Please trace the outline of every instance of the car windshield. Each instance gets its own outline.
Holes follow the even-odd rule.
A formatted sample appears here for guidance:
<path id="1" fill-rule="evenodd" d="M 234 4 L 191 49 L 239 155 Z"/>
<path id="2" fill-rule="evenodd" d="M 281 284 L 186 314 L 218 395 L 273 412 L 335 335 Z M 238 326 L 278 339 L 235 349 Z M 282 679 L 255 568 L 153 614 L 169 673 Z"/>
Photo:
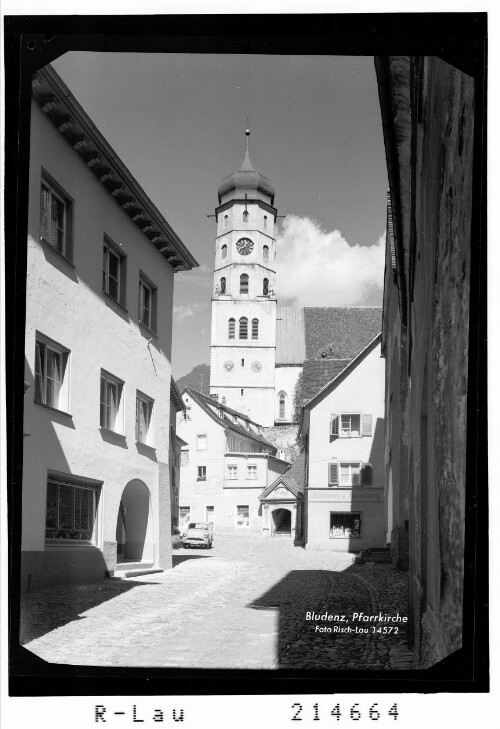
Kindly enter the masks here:
<path id="1" fill-rule="evenodd" d="M 189 523 L 188 529 L 204 529 L 208 528 L 208 525 L 205 523 Z"/>

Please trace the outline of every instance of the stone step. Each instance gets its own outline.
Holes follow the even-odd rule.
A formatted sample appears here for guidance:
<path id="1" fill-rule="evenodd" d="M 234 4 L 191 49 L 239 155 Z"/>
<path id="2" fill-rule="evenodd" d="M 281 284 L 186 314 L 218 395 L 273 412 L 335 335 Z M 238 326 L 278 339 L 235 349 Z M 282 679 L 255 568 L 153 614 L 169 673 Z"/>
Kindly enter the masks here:
<path id="1" fill-rule="evenodd" d="M 131 561 L 119 562 L 117 563 L 115 572 L 120 572 L 129 570 L 144 569 L 150 569 L 153 565 L 152 559 L 147 561 Z"/>

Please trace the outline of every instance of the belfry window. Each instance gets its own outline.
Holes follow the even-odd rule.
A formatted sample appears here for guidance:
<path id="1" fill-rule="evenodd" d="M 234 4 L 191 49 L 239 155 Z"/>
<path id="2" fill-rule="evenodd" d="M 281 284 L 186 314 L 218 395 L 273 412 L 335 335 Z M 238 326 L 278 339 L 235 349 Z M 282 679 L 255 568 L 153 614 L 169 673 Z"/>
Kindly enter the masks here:
<path id="1" fill-rule="evenodd" d="M 225 216 L 224 214 L 224 227 L 228 227 L 227 226 L 229 222 L 227 213 Z"/>
<path id="2" fill-rule="evenodd" d="M 231 339 L 235 339 L 235 326 L 236 322 L 234 318 L 230 318 L 228 322 L 228 338 Z"/>
<path id="3" fill-rule="evenodd" d="M 263 218 L 263 224 L 265 230 L 267 227 L 267 217 L 265 214 Z"/>
<path id="4" fill-rule="evenodd" d="M 220 292 L 221 294 L 225 294 L 226 292 L 226 278 L 224 277 L 222 277 L 220 281 Z"/>
<path id="5" fill-rule="evenodd" d="M 258 339 L 259 331 L 259 320 L 255 317 L 252 321 L 252 339 Z"/>
<path id="6" fill-rule="evenodd" d="M 263 257 L 266 262 L 269 260 L 269 247 L 266 245 L 264 245 L 263 250 Z"/>
<path id="7" fill-rule="evenodd" d="M 227 246 L 225 243 L 221 248 L 221 255 L 222 259 L 228 258 L 227 257 Z"/>
<path id="8" fill-rule="evenodd" d="M 248 216 L 249 214 L 247 210 L 246 209 L 243 213 L 243 222 L 246 223 L 248 222 Z"/>
<path id="9" fill-rule="evenodd" d="M 249 278 L 248 274 L 242 274 L 240 277 L 240 294 L 248 294 L 249 290 Z"/>
<path id="10" fill-rule="evenodd" d="M 248 337 L 248 319 L 245 317 L 241 317 L 239 321 L 239 338 L 242 339 L 247 339 Z"/>
<path id="11" fill-rule="evenodd" d="M 263 294 L 264 296 L 268 296 L 269 294 L 269 280 L 268 278 L 264 278 L 263 281 Z"/>

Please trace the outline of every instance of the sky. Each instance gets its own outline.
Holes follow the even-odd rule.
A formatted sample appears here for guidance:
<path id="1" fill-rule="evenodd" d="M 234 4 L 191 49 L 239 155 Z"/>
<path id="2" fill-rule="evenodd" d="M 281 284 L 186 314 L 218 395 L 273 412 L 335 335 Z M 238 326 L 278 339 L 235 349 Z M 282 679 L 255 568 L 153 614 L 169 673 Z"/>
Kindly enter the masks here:
<path id="1" fill-rule="evenodd" d="M 255 168 L 272 180 L 276 191 L 275 204 L 280 215 L 277 239 L 277 303 L 301 306 L 382 305 L 387 179 L 381 121 L 373 57 L 188 54 L 158 54 L 71 52 L 54 61 L 53 65 L 93 121 L 200 264 L 199 268 L 175 275 L 172 370 L 177 379 L 202 362 L 209 363 L 211 303 L 215 242 L 214 212 L 220 180 L 241 166 L 245 151 L 245 128 L 250 127 L 250 157 Z"/>

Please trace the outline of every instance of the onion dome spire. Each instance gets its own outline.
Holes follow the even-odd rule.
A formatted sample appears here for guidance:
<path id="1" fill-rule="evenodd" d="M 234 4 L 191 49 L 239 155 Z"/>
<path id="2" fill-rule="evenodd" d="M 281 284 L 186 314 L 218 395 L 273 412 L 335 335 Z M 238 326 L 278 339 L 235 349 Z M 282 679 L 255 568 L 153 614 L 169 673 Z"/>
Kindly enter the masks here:
<path id="1" fill-rule="evenodd" d="M 259 191 L 267 195 L 271 198 L 270 204 L 273 205 L 275 192 L 274 186 L 270 180 L 259 172 L 255 170 L 250 160 L 249 153 L 249 146 L 250 128 L 245 129 L 246 143 L 246 150 L 243 162 L 239 169 L 234 172 L 223 179 L 218 189 L 219 203 L 221 202 L 221 198 L 232 191 L 245 190 L 250 197 L 253 191 Z"/>

